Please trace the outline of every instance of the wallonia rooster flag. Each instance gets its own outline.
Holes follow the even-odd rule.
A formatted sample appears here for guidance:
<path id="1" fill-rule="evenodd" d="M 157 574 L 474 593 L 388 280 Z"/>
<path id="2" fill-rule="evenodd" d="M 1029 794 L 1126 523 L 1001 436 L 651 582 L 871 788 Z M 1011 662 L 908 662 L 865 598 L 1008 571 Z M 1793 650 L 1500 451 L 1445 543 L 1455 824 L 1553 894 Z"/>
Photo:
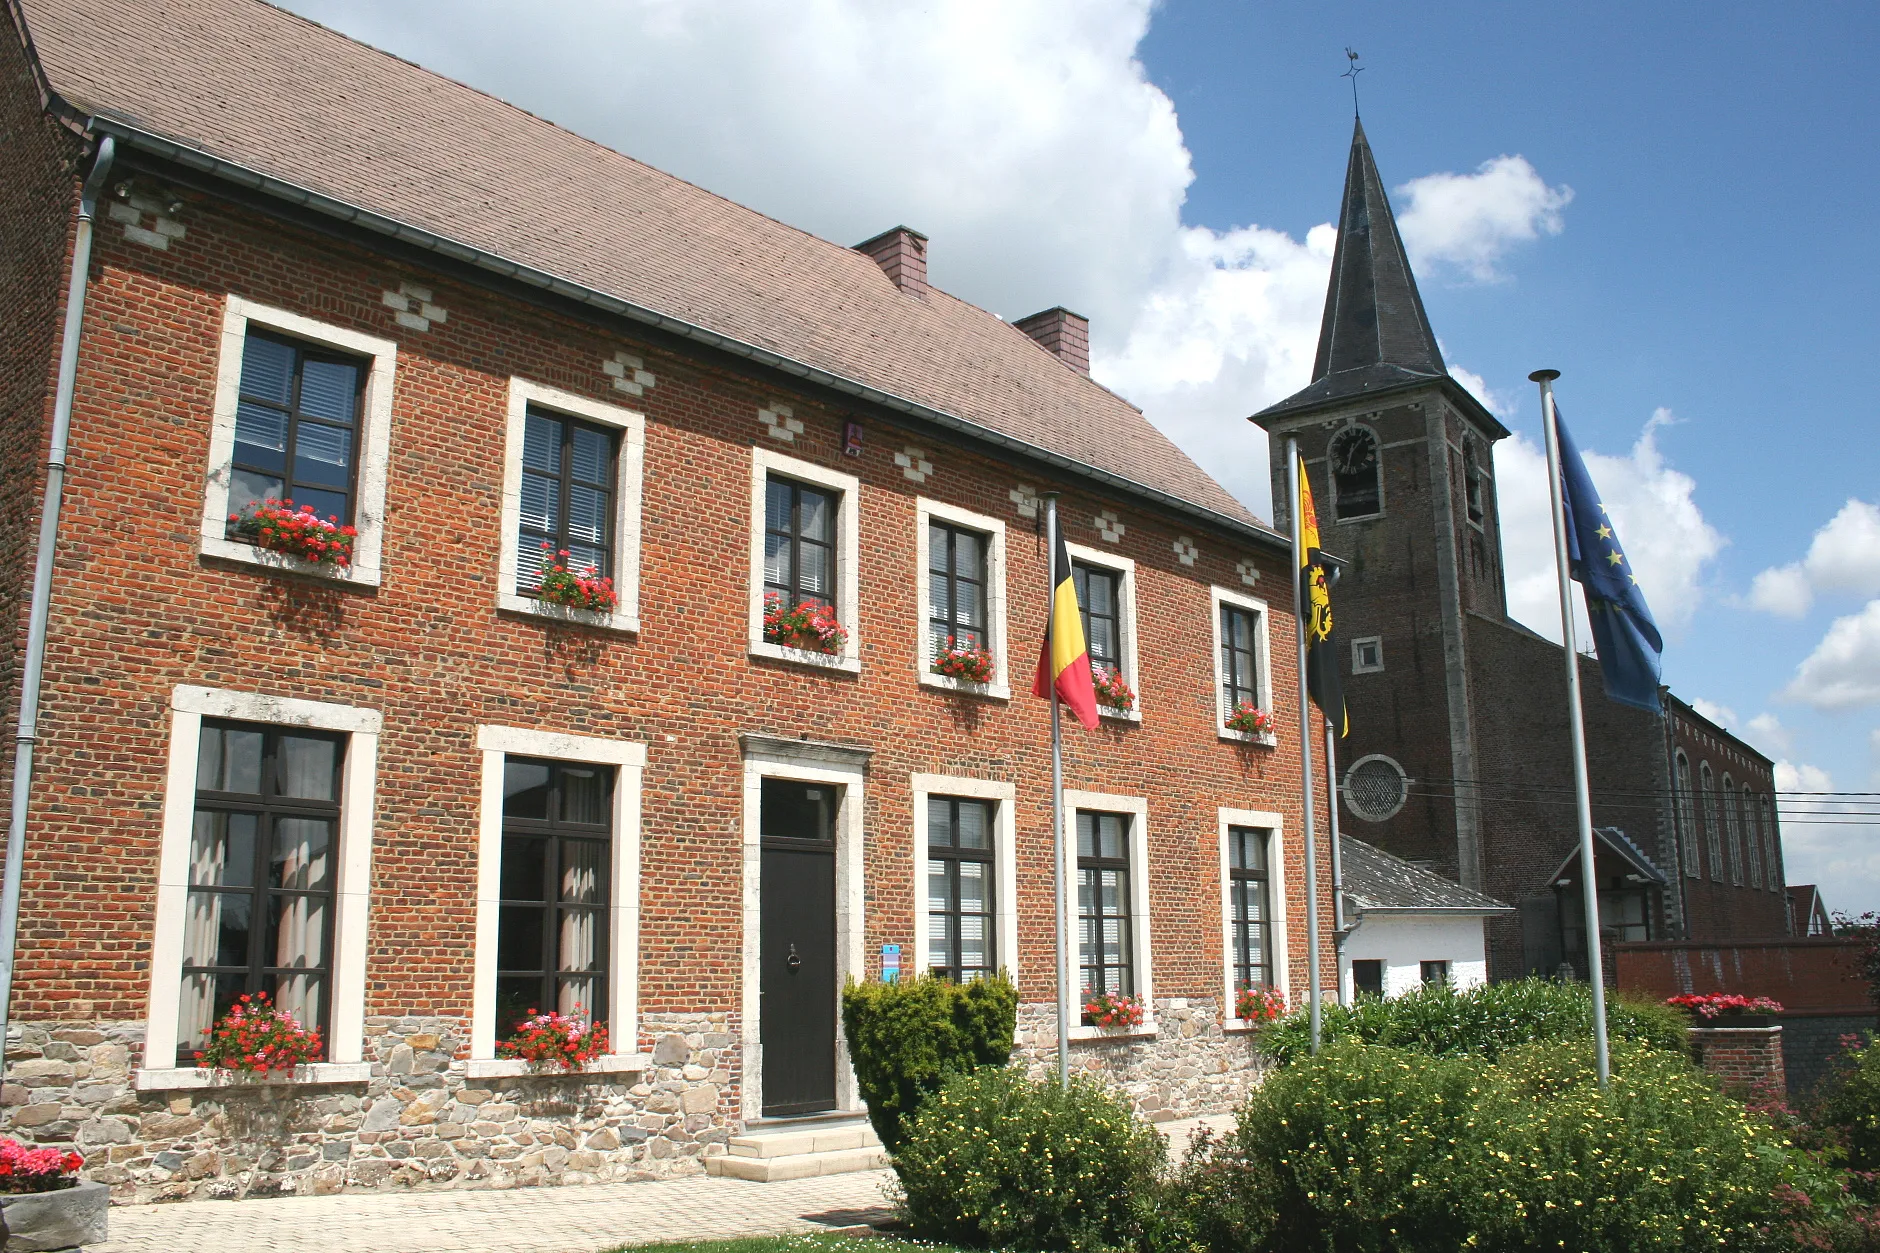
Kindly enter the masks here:
<path id="1" fill-rule="evenodd" d="M 1343 693 L 1326 568 L 1320 550 L 1319 526 L 1303 458 L 1297 467 L 1298 479 L 1299 558 L 1306 589 L 1306 673 L 1309 694 L 1342 739 L 1348 732 L 1348 716 Z"/>
<path id="2" fill-rule="evenodd" d="M 1087 730 L 1095 730 L 1099 724 L 1093 680 L 1070 561 L 1061 532 L 1056 537 L 1053 558 L 1053 593 L 1049 623 L 1034 682 L 1034 695 L 1048 699 L 1054 686 L 1061 701 Z"/>

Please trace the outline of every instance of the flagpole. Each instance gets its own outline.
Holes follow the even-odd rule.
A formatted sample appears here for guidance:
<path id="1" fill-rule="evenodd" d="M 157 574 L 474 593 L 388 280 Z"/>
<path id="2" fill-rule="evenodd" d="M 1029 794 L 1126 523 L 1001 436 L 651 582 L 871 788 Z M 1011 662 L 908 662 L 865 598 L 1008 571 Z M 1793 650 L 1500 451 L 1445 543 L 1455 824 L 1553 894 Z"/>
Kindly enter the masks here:
<path id="1" fill-rule="evenodd" d="M 1325 770 L 1328 780 L 1328 829 L 1331 860 L 1334 933 L 1334 963 L 1337 982 L 1337 1003 L 1341 1006 L 1348 1004 L 1342 956 L 1346 939 L 1343 894 L 1342 863 L 1338 810 L 1337 776 L 1335 747 L 1336 733 L 1328 717 L 1325 727 Z"/>
<path id="2" fill-rule="evenodd" d="M 1589 982 L 1591 986 L 1597 1076 L 1601 1090 L 1607 1087 L 1610 1071 L 1594 848 L 1578 660 L 1572 604 L 1560 449 L 1552 382 L 1560 376 L 1558 370 L 1542 369 L 1528 376 L 1539 385 L 1546 445 L 1567 684 L 1569 719 L 1580 846 L 1582 892 Z"/>
<path id="3" fill-rule="evenodd" d="M 1321 1039 L 1320 946 L 1318 927 L 1318 899 L 1310 711 L 1307 677 L 1307 641 L 1309 617 L 1304 561 L 1297 441 L 1289 437 L 1287 446 L 1289 496 L 1292 520 L 1293 573 L 1298 643 L 1297 648 L 1298 697 L 1301 716 L 1300 743 L 1302 759 L 1304 847 L 1305 851 L 1307 948 L 1308 954 L 1310 1052 L 1317 1055 Z"/>
<path id="4" fill-rule="evenodd" d="M 1063 810 L 1060 704 L 1055 675 L 1050 685 L 1050 715 L 1052 775 L 1052 800 L 1056 897 L 1058 1079 L 1061 1087 L 1068 1088 L 1072 965 L 1070 955 L 1069 883 L 1070 873 Z M 1058 543 L 1057 493 L 1045 493 L 1048 588 L 1045 657 L 1052 658 L 1056 590 L 1059 573 L 1055 566 Z"/>

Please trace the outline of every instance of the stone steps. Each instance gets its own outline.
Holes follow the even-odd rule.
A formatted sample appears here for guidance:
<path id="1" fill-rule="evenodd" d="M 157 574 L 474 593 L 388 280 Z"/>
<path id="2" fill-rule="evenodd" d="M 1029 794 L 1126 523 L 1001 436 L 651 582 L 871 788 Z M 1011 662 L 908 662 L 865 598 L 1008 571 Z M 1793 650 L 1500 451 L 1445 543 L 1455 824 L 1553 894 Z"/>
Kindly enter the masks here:
<path id="1" fill-rule="evenodd" d="M 727 1153 L 706 1159 L 709 1174 L 761 1182 L 774 1182 L 877 1169 L 888 1166 L 888 1155 L 865 1118 L 845 1117 L 835 1119 L 789 1120 L 770 1125 L 754 1124 L 743 1135 L 730 1138 Z"/>

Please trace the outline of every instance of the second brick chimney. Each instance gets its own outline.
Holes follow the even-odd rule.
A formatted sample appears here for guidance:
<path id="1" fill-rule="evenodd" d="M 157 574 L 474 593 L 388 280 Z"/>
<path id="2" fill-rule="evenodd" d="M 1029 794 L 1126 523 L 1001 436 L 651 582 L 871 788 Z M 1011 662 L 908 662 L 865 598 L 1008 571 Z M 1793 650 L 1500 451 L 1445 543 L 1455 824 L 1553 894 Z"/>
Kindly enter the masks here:
<path id="1" fill-rule="evenodd" d="M 1084 316 L 1058 306 L 1016 321 L 1012 325 L 1026 334 L 1073 369 L 1087 376 L 1090 372 L 1089 349 L 1089 320 Z"/>
<path id="2" fill-rule="evenodd" d="M 904 226 L 898 226 L 855 246 L 855 250 L 872 258 L 899 289 L 914 295 L 925 295 L 928 287 L 926 259 L 927 237 Z"/>

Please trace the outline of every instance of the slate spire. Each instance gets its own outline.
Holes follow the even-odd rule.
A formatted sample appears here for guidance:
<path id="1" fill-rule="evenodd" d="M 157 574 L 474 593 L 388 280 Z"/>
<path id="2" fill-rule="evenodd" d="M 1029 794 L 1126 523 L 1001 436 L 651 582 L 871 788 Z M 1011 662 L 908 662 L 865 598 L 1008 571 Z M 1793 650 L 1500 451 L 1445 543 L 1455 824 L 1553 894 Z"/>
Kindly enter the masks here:
<path id="1" fill-rule="evenodd" d="M 1381 179 L 1360 119 L 1355 126 L 1339 223 L 1339 230 L 1312 381 L 1333 380 L 1333 391 L 1340 391 L 1334 376 L 1365 370 L 1372 376 L 1352 390 L 1365 390 L 1379 382 L 1374 367 L 1395 367 L 1410 376 L 1442 376 L 1446 368 L 1419 294 Z"/>

